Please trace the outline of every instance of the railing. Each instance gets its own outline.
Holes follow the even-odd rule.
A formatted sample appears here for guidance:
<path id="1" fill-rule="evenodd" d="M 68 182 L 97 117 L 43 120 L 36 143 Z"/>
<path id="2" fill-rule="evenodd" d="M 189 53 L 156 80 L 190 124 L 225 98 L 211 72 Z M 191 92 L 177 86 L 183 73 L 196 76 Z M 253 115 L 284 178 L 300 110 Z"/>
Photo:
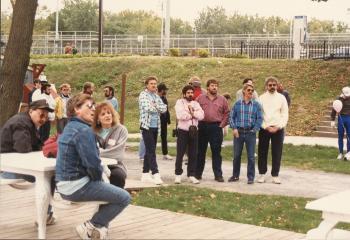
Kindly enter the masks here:
<path id="1" fill-rule="evenodd" d="M 311 43 L 307 43 L 302 46 L 301 54 L 301 58 L 304 59 L 323 59 L 327 60 L 336 59 L 350 59 L 350 41 L 342 41 L 344 42 L 338 41 L 337 42 L 331 41 L 316 41 Z"/>

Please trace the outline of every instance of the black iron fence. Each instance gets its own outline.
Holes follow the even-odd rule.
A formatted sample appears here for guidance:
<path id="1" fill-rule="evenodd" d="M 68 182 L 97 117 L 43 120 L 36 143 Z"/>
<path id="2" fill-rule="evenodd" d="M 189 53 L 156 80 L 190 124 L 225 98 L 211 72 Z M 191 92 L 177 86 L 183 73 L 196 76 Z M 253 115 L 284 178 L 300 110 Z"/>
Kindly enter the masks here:
<path id="1" fill-rule="evenodd" d="M 250 58 L 255 58 L 276 59 L 288 59 L 293 58 L 293 44 L 286 42 L 272 42 L 269 41 L 265 42 L 257 42 L 249 43 L 241 42 L 241 52 L 240 50 L 241 55 L 246 55 Z"/>
<path id="2" fill-rule="evenodd" d="M 302 45 L 301 54 L 301 58 L 304 59 L 322 59 L 326 60 L 339 59 L 345 59 L 349 60 L 350 58 L 350 41 L 339 42 L 323 41 L 319 41 L 317 42 L 313 42 Z"/>

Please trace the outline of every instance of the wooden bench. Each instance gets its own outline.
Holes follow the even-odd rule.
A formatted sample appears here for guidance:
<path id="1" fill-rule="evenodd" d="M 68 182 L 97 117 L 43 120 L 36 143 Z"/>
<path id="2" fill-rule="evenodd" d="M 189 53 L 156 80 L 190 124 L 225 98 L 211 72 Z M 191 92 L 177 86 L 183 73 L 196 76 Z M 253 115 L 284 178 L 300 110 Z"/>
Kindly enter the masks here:
<path id="1" fill-rule="evenodd" d="M 320 239 L 329 240 L 333 239 L 336 240 L 350 240 L 350 231 L 335 229 L 335 227 L 339 222 L 343 222 L 350 223 L 350 190 L 345 191 L 334 194 L 307 203 L 305 208 L 312 210 L 322 211 L 322 216 L 323 220 L 317 228 L 309 230 L 306 235 L 306 239 L 311 240 L 322 240 Z"/>

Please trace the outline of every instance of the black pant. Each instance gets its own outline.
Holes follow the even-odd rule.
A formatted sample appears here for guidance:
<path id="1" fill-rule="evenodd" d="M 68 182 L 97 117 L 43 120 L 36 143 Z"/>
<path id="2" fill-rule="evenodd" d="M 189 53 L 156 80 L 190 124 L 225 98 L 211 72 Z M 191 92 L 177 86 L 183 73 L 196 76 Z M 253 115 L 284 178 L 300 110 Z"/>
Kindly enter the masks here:
<path id="1" fill-rule="evenodd" d="M 184 172 L 183 171 L 182 167 L 183 157 L 188 148 L 188 155 L 187 176 L 195 176 L 197 160 L 198 148 L 198 137 L 190 138 L 189 136 L 189 132 L 181 129 L 178 129 L 177 144 L 177 150 L 175 166 L 175 173 L 176 175 L 180 175 Z"/>
<path id="2" fill-rule="evenodd" d="M 40 138 L 42 142 L 44 142 L 49 138 L 50 134 L 51 123 L 52 122 L 48 121 L 44 123 L 39 129 Z"/>
<path id="3" fill-rule="evenodd" d="M 259 174 L 266 174 L 267 170 L 267 162 L 269 147 L 270 139 L 271 141 L 272 162 L 272 166 L 271 175 L 273 176 L 277 176 L 279 175 L 282 153 L 283 147 L 284 129 L 279 130 L 275 133 L 271 133 L 264 129 L 259 130 L 258 156 L 258 164 Z"/>
<path id="4" fill-rule="evenodd" d="M 63 119 L 58 119 L 56 124 L 57 133 L 60 134 L 62 133 L 64 128 L 67 124 L 68 122 L 68 118 L 61 118 Z"/>
<path id="5" fill-rule="evenodd" d="M 167 135 L 167 128 L 168 124 L 166 119 L 162 119 L 162 117 L 160 123 L 161 127 L 161 139 L 162 153 L 163 155 L 167 155 L 168 154 L 168 150 Z"/>
<path id="6" fill-rule="evenodd" d="M 110 168 L 111 173 L 110 178 L 110 182 L 111 184 L 121 188 L 124 188 L 125 184 L 126 174 L 123 169 L 115 165 L 108 165 L 109 170 Z"/>
<path id="7" fill-rule="evenodd" d="M 156 146 L 157 142 L 158 128 L 149 128 L 149 130 L 143 129 L 142 130 L 142 135 L 145 145 L 146 152 L 144 157 L 143 166 L 143 173 L 147 173 L 151 170 L 153 175 L 159 172 L 156 160 Z"/>
<path id="8" fill-rule="evenodd" d="M 199 122 L 198 129 L 198 154 L 196 172 L 196 177 L 201 178 L 204 170 L 206 154 L 208 144 L 209 142 L 212 154 L 212 167 L 215 177 L 222 177 L 222 167 L 221 147 L 223 140 L 223 133 L 222 129 L 219 125 L 219 123 L 211 123 Z"/>

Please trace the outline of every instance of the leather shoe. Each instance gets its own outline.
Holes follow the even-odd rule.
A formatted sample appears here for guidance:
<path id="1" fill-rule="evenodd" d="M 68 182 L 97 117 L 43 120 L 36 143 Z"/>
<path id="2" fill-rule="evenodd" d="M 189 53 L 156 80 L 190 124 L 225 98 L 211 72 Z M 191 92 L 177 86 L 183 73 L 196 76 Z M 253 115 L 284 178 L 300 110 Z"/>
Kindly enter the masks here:
<path id="1" fill-rule="evenodd" d="M 235 182 L 239 181 L 239 177 L 237 177 L 231 176 L 228 180 L 228 182 Z"/>
<path id="2" fill-rule="evenodd" d="M 224 178 L 221 176 L 217 176 L 219 177 L 215 177 L 215 181 L 220 182 L 224 182 Z"/>

